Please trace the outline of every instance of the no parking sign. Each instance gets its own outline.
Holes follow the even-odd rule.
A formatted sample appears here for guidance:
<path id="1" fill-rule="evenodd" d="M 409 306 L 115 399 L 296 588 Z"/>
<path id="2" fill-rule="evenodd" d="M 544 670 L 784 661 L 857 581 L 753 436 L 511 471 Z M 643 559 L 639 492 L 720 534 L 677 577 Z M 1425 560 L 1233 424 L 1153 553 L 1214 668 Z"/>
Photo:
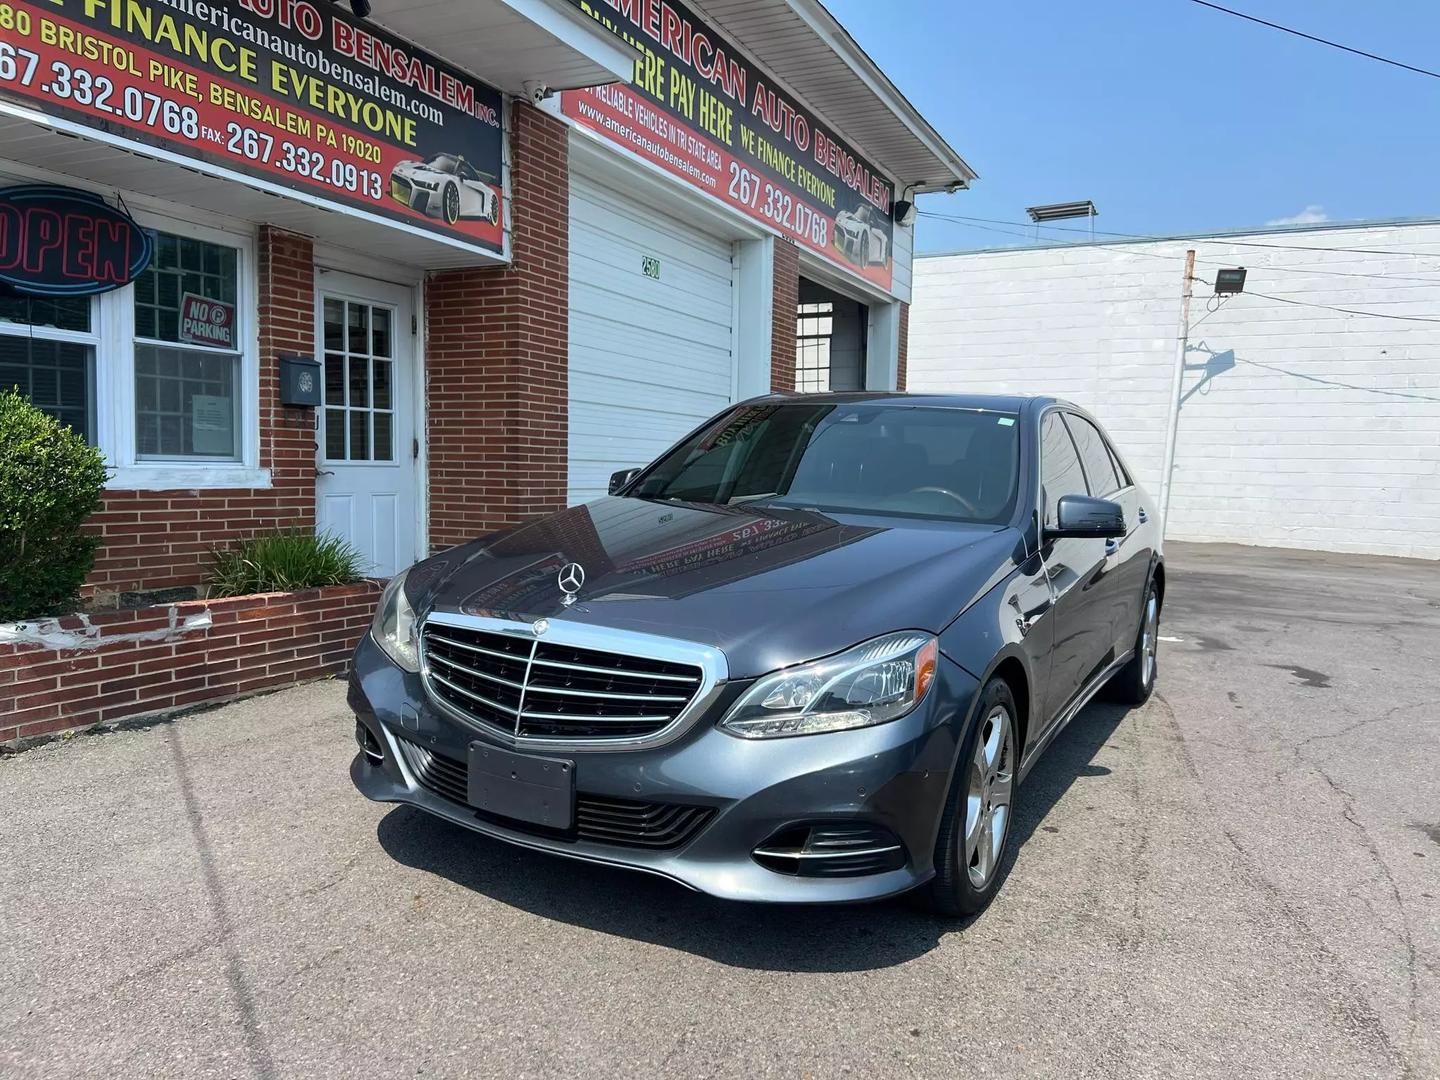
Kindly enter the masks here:
<path id="1" fill-rule="evenodd" d="M 182 297 L 179 337 L 182 342 L 229 350 L 235 349 L 235 306 L 227 303 L 188 293 Z"/>

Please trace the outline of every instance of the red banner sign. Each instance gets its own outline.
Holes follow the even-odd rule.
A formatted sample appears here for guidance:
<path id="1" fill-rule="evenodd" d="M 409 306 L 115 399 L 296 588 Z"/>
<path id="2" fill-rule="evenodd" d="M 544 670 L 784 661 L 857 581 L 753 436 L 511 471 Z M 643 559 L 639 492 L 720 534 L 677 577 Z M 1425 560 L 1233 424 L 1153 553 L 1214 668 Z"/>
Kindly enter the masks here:
<path id="1" fill-rule="evenodd" d="M 569 118 L 745 213 L 812 251 L 889 291 L 893 278 L 893 186 L 871 165 L 821 122 L 775 87 L 769 76 L 739 56 L 735 48 L 676 0 L 572 0 L 579 8 L 641 50 L 632 83 L 563 93 L 562 110 Z"/>
<path id="2" fill-rule="evenodd" d="M 0 3 L 0 95 L 51 115 L 191 159 L 260 178 L 321 200 L 335 210 L 359 209 L 496 252 L 503 250 L 501 163 L 503 102 L 497 91 L 324 0 L 238 0 L 234 3 L 94 2 L 87 0 Z"/>

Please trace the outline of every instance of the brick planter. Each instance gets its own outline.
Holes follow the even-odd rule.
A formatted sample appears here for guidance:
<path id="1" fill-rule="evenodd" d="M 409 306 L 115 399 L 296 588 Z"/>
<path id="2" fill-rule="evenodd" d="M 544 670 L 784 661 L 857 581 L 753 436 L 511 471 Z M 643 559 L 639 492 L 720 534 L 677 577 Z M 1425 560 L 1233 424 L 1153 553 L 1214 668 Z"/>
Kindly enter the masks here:
<path id="1" fill-rule="evenodd" d="M 60 732 L 224 700 L 342 672 L 350 652 L 372 618 L 379 588 L 374 582 L 296 592 L 187 602 L 166 606 L 0 625 L 0 747 Z"/>

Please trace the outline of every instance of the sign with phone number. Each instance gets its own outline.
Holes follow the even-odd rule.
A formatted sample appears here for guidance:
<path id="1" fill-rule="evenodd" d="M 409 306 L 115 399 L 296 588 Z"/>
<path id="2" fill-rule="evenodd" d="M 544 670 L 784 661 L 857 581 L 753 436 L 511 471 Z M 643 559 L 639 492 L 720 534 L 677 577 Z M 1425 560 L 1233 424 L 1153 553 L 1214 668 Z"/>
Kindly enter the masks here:
<path id="1" fill-rule="evenodd" d="M 740 53 L 679 0 L 570 0 L 581 11 L 638 49 L 632 83 L 564 92 L 561 109 L 567 117 L 763 223 L 806 248 L 889 291 L 893 282 L 893 184 Z"/>
<path id="2" fill-rule="evenodd" d="M 245 0 L 177 6 L 147 1 L 46 0 L 32 3 L 0 3 L 0 96 L 131 142 L 162 148 L 197 162 L 253 176 L 308 195 L 335 210 L 358 209 L 491 252 L 503 251 L 502 128 L 503 104 L 499 92 L 323 0 Z"/>

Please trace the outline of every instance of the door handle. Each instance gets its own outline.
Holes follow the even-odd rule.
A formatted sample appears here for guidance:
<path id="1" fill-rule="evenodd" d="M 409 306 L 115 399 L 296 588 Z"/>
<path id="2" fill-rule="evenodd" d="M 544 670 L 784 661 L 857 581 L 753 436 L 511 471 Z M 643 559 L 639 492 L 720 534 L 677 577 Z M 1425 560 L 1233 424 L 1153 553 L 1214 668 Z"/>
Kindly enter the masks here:
<path id="1" fill-rule="evenodd" d="M 316 477 L 327 476 L 332 476 L 336 474 L 331 470 L 327 470 L 316 468 L 315 473 Z"/>

